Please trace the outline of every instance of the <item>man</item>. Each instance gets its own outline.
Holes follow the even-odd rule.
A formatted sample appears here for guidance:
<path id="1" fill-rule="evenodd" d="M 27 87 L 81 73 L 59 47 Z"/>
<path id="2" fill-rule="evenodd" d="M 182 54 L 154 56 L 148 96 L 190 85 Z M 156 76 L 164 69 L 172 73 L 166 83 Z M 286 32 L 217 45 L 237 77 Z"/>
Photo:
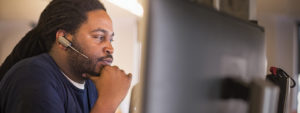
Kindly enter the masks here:
<path id="1" fill-rule="evenodd" d="M 98 0 L 52 0 L 42 13 L 37 26 L 27 33 L 17 45 L 1 66 L 0 71 L 0 113 L 93 113 L 113 113 L 125 96 L 128 91 L 131 81 L 131 74 L 127 74 L 116 66 L 110 66 L 113 60 L 112 54 L 114 50 L 111 44 L 114 34 L 112 26 L 112 22 L 103 5 Z"/>

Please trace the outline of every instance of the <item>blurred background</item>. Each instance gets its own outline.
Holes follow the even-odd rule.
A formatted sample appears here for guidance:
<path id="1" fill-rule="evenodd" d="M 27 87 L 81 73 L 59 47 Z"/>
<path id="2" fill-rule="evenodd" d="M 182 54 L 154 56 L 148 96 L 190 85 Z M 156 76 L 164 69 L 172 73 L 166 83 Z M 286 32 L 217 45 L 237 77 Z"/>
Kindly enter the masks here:
<path id="1" fill-rule="evenodd" d="M 297 80 L 300 71 L 299 60 L 299 46 L 300 13 L 299 0 L 249 0 L 249 18 L 247 19 L 257 21 L 258 25 L 262 26 L 265 30 L 267 61 L 267 68 L 274 66 L 282 68 Z M 115 50 L 114 55 L 115 59 L 113 65 L 117 65 L 127 72 L 131 72 L 134 76 L 132 86 L 136 84 L 140 79 L 140 67 L 142 64 L 141 53 L 142 55 L 142 42 L 144 39 L 141 34 L 145 34 L 140 28 L 140 23 L 144 21 L 143 16 L 147 10 L 142 7 L 146 4 L 145 0 L 101 0 L 104 4 L 113 21 L 114 30 L 116 35 L 113 44 Z M 37 22 L 40 14 L 46 6 L 51 0 L 0 0 L 0 64 L 1 64 L 16 44 Z M 297 113 L 297 102 L 298 89 L 294 87 L 290 97 L 290 113 Z M 129 93 L 120 106 L 120 111 L 123 113 L 128 113 L 130 97 L 130 90 Z"/>

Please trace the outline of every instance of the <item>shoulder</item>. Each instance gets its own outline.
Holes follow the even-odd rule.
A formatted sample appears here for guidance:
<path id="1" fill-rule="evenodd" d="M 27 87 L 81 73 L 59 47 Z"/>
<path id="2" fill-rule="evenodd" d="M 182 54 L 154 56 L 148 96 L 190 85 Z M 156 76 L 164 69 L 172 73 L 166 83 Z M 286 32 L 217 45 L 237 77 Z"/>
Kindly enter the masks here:
<path id="1" fill-rule="evenodd" d="M 52 74 L 56 74 L 53 72 L 57 72 L 57 67 L 54 61 L 52 61 L 52 58 L 47 54 L 43 54 L 29 58 L 23 60 L 14 65 L 5 75 L 5 77 L 8 76 L 13 76 L 17 78 L 24 77 L 31 77 L 35 78 L 44 79 L 48 77 Z"/>
<path id="2" fill-rule="evenodd" d="M 57 76 L 57 70 L 49 60 L 52 60 L 49 58 L 47 58 L 48 56 L 44 54 L 42 54 L 31 58 L 25 59 L 19 62 L 12 67 L 5 75 L 1 82 L 0 88 L 2 88 L 4 84 L 5 85 L 19 85 L 17 86 L 24 85 L 24 87 L 26 87 L 30 86 L 30 84 L 42 85 L 47 84 L 54 85 L 54 87 L 56 83 L 55 82 L 57 81 L 55 76 Z"/>
<path id="3" fill-rule="evenodd" d="M 21 69 L 25 68 L 26 69 L 28 68 L 34 70 L 32 69 L 36 69 L 49 70 L 49 71 L 55 69 L 56 66 L 57 68 L 57 66 L 53 59 L 48 54 L 44 53 L 45 54 L 41 54 L 37 56 L 32 57 L 22 60 L 13 66 L 9 71 L 11 70 L 14 71 L 21 68 Z"/>
<path id="4" fill-rule="evenodd" d="M 54 110 L 59 109 L 59 110 L 63 108 L 63 100 L 61 100 L 60 91 L 58 87 L 59 85 L 59 81 L 57 78 L 57 69 L 48 61 L 49 59 L 39 55 L 40 56 L 30 58 L 25 60 L 21 61 L 15 65 L 5 74 L 5 76 L 0 83 L 0 101 L 6 102 L 7 106 L 13 106 L 16 108 L 24 110 L 32 109 L 38 109 L 45 110 L 44 107 L 49 107 Z M 15 110 L 13 109 L 6 108 L 6 110 Z"/>

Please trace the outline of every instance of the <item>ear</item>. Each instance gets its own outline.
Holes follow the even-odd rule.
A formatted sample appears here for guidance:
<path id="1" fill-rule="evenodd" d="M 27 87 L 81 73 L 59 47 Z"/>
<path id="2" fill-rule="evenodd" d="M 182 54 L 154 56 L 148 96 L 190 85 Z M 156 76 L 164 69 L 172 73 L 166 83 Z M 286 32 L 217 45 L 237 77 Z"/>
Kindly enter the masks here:
<path id="1" fill-rule="evenodd" d="M 65 51 L 67 48 L 60 44 L 58 40 L 60 38 L 58 37 L 63 37 L 68 38 L 66 36 L 67 32 L 65 30 L 59 29 L 56 33 L 56 43 L 59 47 L 60 48 L 64 49 Z"/>

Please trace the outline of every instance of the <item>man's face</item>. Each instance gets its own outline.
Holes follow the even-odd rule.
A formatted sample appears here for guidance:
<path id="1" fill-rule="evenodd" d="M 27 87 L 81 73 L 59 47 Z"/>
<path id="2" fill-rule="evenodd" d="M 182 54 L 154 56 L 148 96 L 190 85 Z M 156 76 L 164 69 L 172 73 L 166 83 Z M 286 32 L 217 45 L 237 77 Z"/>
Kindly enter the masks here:
<path id="1" fill-rule="evenodd" d="M 77 73 L 81 75 L 81 74 L 86 73 L 93 75 L 99 75 L 102 69 L 105 65 L 109 65 L 111 64 L 113 59 L 111 55 L 113 54 L 113 48 L 111 44 L 111 42 L 113 39 L 113 35 L 114 35 L 112 26 L 112 22 L 110 18 L 106 12 L 102 10 L 95 10 L 87 13 L 87 19 L 80 27 L 72 37 L 72 46 L 77 49 L 89 58 L 87 59 L 74 51 L 70 49 L 68 49 L 68 62 L 72 69 Z"/>

